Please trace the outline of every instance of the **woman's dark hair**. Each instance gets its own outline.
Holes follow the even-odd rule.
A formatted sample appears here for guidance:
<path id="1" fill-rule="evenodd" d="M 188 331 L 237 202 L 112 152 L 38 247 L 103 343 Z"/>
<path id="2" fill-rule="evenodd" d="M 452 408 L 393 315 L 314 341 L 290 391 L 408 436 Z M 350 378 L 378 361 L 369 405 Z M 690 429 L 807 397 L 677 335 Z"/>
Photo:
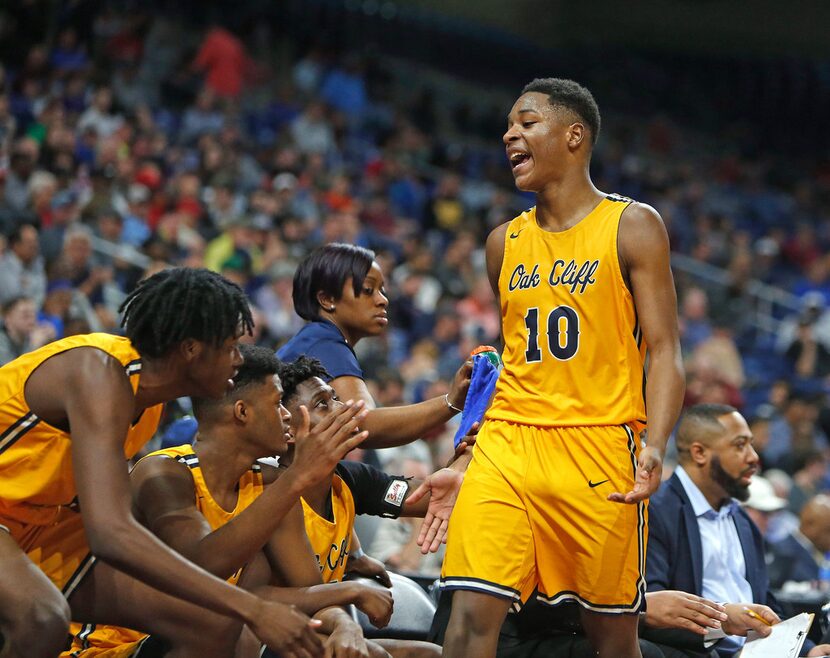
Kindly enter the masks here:
<path id="1" fill-rule="evenodd" d="M 359 294 L 365 278 L 375 258 L 374 252 L 359 246 L 341 243 L 331 243 L 316 249 L 300 263 L 294 275 L 292 296 L 295 310 L 299 316 L 308 321 L 314 321 L 319 319 L 320 308 L 317 295 L 322 292 L 336 300 L 341 298 L 344 285 L 351 278 L 355 295 Z"/>
<path id="2" fill-rule="evenodd" d="M 218 274 L 207 269 L 173 268 L 157 273 L 143 281 L 130 293 L 118 309 L 123 315 L 121 323 L 127 336 L 141 355 L 156 358 L 165 355 L 174 347 L 186 339 L 195 339 L 218 347 L 227 339 L 236 335 L 241 327 L 249 335 L 254 324 L 247 298 L 241 288 Z"/>

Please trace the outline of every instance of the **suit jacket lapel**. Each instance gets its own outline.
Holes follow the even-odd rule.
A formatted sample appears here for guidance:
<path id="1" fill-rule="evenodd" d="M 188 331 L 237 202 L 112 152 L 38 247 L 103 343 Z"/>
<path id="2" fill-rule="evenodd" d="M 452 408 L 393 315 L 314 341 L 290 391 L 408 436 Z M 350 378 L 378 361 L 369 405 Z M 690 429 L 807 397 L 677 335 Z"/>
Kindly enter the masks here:
<path id="1" fill-rule="evenodd" d="M 755 601 L 762 601 L 766 600 L 766 594 L 761 589 L 762 584 L 758 573 L 758 557 L 754 551 L 754 540 L 752 531 L 748 520 L 740 513 L 736 511 L 732 514 L 735 524 L 741 545 L 746 567 L 746 577 L 752 589 L 753 595 Z M 760 558 L 763 559 L 763 553 Z"/>
<path id="2" fill-rule="evenodd" d="M 686 494 L 682 484 L 677 476 L 673 474 L 670 484 L 681 501 L 681 511 L 690 552 L 693 579 L 696 593 L 702 593 L 702 582 L 703 560 L 699 526 L 691 502 Z"/>

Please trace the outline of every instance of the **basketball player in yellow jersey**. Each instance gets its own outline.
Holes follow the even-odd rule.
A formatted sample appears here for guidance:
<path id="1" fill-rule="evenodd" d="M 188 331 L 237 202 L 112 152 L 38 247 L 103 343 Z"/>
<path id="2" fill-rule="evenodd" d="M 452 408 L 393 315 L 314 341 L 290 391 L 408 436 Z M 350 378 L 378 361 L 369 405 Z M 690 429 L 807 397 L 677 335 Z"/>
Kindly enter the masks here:
<path id="1" fill-rule="evenodd" d="M 270 484 L 276 480 L 276 468 L 258 464 L 257 459 L 285 452 L 288 429 L 288 413 L 281 403 L 282 392 L 277 374 L 279 363 L 271 349 L 241 344 L 240 351 L 244 360 L 233 379 L 233 388 L 222 399 L 193 398 L 194 413 L 200 425 L 196 443 L 157 451 L 143 458 L 131 472 L 133 503 L 137 518 L 167 545 L 214 575 L 257 592 L 261 597 L 294 605 L 308 614 L 317 614 L 321 622 L 320 632 L 326 634 L 325 644 L 337 655 L 349 655 L 348 650 L 364 644 L 360 627 L 342 609 L 321 610 L 325 607 L 353 603 L 371 615 L 386 615 L 391 609 L 391 595 L 355 582 L 323 588 L 304 533 L 301 518 L 277 513 L 286 488 Z M 304 440 L 293 467 L 284 471 L 289 480 L 311 481 L 328 477 L 354 435 L 358 423 L 365 415 L 360 405 L 348 405 L 333 411 L 314 430 L 298 429 Z M 73 624 L 73 646 L 61 655 L 65 658 L 131 658 L 159 648 L 158 637 L 146 641 L 143 633 L 112 626 Z M 283 563 L 283 553 L 290 553 L 293 589 L 263 589 L 270 579 L 269 561 Z M 259 655 L 259 642 L 252 647 L 247 632 L 244 649 Z M 296 497 L 292 502 L 292 512 L 299 513 Z"/>
<path id="2" fill-rule="evenodd" d="M 680 409 L 684 385 L 677 328 L 675 292 L 669 265 L 669 243 L 661 218 L 651 207 L 596 190 L 589 176 L 590 157 L 600 126 L 599 111 L 590 92 L 571 80 L 541 79 L 528 84 L 510 111 L 504 141 L 517 188 L 536 193 L 536 207 L 491 232 L 486 247 L 488 274 L 501 309 L 504 365 L 450 521 L 442 583 L 455 590 L 444 655 L 453 658 L 494 656 L 500 627 L 511 605 L 520 605 L 536 587 L 542 602 L 553 606 L 569 600 L 579 603 L 584 629 L 597 655 L 606 658 L 640 658 L 637 636 L 638 611 L 643 610 L 646 500 L 659 486 L 665 445 Z M 639 435 L 649 409 L 646 447 L 641 447 Z M 643 372 L 645 347 L 649 354 L 647 383 Z"/>
<path id="3" fill-rule="evenodd" d="M 18 658 L 54 658 L 64 647 L 70 617 L 80 622 L 118 624 L 156 634 L 170 642 L 172 656 L 232 656 L 243 622 L 262 640 L 289 655 L 322 655 L 322 646 L 314 631 L 319 623 L 279 603 L 263 600 L 203 571 L 162 543 L 133 518 L 127 461 L 153 433 L 162 402 L 187 395 L 221 398 L 241 360 L 237 345 L 240 334 L 251 329 L 251 314 L 243 291 L 225 279 L 207 270 L 171 269 L 148 278 L 122 304 L 126 339 L 99 334 L 69 338 L 43 347 L 0 368 L 0 630 L 4 640 L 3 655 Z M 289 510 L 307 483 L 284 483 L 285 499 L 271 511 L 278 516 Z"/>

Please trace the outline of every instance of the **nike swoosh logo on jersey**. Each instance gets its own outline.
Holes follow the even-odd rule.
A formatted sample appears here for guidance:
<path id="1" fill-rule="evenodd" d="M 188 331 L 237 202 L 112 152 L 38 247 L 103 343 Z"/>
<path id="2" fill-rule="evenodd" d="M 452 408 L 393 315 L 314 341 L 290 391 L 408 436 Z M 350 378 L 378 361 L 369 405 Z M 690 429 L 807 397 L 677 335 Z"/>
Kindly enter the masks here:
<path id="1" fill-rule="evenodd" d="M 514 233 L 511 233 L 510 236 L 511 239 L 516 239 L 519 235 L 523 229 L 520 229 Z"/>
<path id="2" fill-rule="evenodd" d="M 610 480 L 606 479 L 595 483 L 590 480 L 588 481 L 588 485 L 590 488 L 594 488 L 609 481 Z"/>

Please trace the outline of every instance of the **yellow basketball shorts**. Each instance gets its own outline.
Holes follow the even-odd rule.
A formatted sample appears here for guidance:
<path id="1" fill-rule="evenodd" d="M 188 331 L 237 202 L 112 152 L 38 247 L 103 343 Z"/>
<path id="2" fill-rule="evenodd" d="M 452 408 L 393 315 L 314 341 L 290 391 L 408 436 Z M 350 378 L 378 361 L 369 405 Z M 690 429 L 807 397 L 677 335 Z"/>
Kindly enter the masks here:
<path id="1" fill-rule="evenodd" d="M 142 654 L 141 649 L 150 636 L 139 632 L 112 626 L 97 626 L 93 624 L 80 624 L 73 622 L 70 627 L 70 633 L 73 637 L 71 647 L 60 655 L 60 658 L 139 658 Z"/>
<path id="2" fill-rule="evenodd" d="M 68 599 L 92 568 L 95 562 L 88 545 L 80 512 L 67 508 L 62 508 L 57 512 L 54 522 L 48 525 L 39 525 L 23 523 L 15 519 L 0 517 L 0 525 L 6 527 L 11 536 L 32 562 L 43 571 L 52 582 Z"/>
<path id="3" fill-rule="evenodd" d="M 538 588 L 537 599 L 551 606 L 574 600 L 588 610 L 605 613 L 634 613 L 644 609 L 647 504 L 628 505 L 607 501 L 609 492 L 629 492 L 633 487 L 640 441 L 628 426 L 538 427 L 488 419 L 480 430 L 469 467 L 449 523 L 447 548 L 441 578 L 444 588 L 476 591 L 512 600 L 516 609 Z"/>

